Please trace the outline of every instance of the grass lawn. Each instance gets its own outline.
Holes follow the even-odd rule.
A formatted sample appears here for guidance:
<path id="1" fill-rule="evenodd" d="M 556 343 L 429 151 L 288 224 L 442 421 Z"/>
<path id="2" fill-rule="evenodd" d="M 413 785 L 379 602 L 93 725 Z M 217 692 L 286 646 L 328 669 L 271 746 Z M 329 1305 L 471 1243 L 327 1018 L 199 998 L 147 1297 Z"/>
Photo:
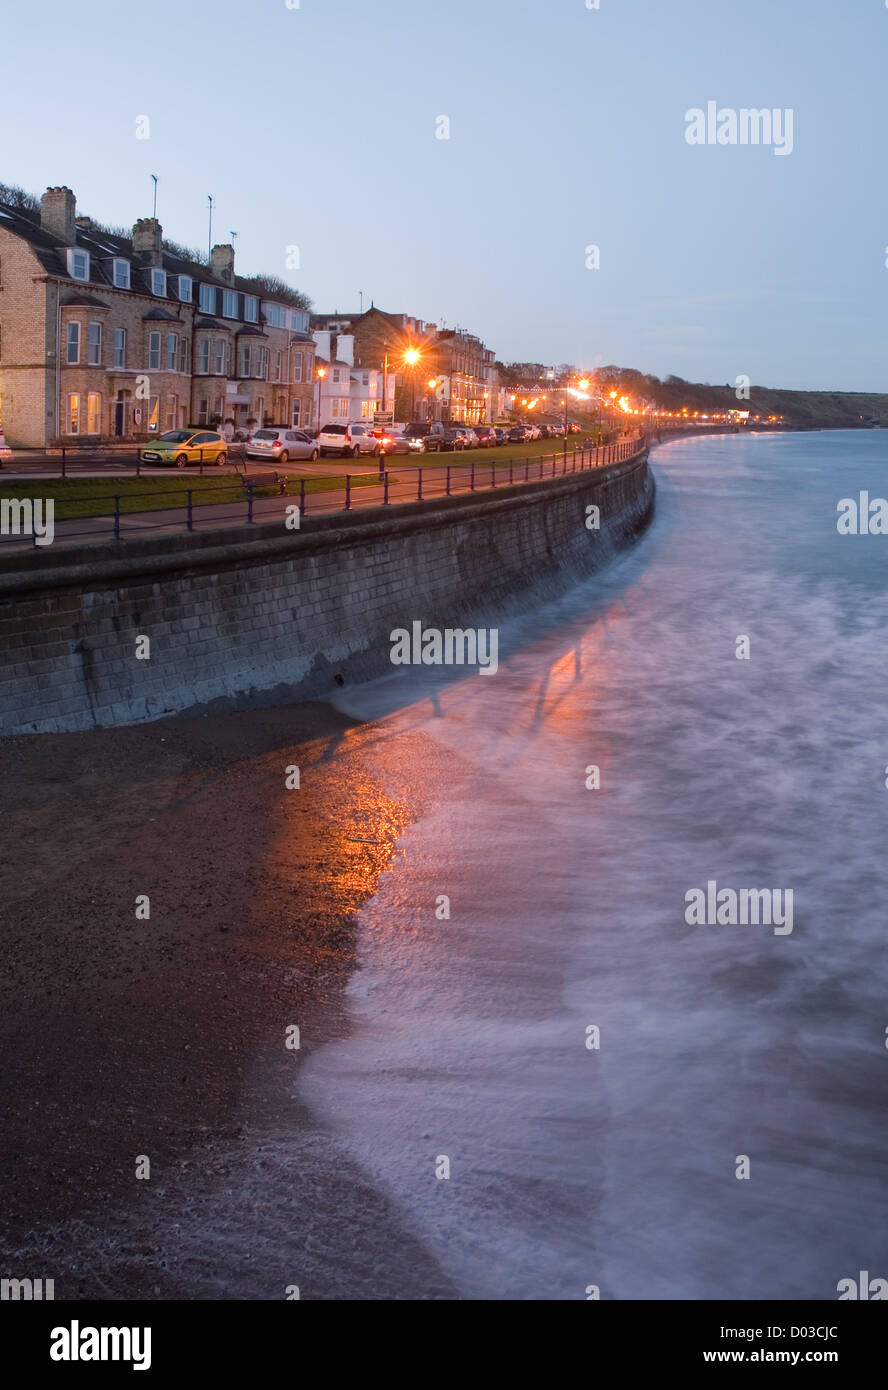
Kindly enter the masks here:
<path id="1" fill-rule="evenodd" d="M 120 514 L 185 506 L 190 488 L 194 507 L 247 500 L 247 489 L 231 475 L 207 478 L 185 475 L 170 480 L 154 477 L 114 477 L 19 480 L 6 483 L 0 477 L 0 499 L 53 499 L 55 503 L 55 521 L 115 514 L 115 494 L 119 499 Z M 306 494 L 344 489 L 344 480 L 340 478 L 311 477 L 306 480 Z M 378 484 L 378 478 L 374 475 L 352 477 L 352 487 Z M 278 495 L 278 487 L 255 487 L 254 498 Z M 299 477 L 288 477 L 287 494 L 298 496 L 300 489 Z"/>

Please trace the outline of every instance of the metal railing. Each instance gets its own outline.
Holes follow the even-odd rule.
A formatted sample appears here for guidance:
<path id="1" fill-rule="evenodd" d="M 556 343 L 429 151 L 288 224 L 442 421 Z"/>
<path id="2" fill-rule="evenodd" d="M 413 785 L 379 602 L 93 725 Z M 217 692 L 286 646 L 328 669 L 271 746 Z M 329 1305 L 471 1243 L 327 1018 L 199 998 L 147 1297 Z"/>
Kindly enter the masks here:
<path id="1" fill-rule="evenodd" d="M 426 501 L 468 493 L 494 491 L 615 464 L 639 454 L 646 446 L 646 437 L 640 432 L 598 448 L 588 443 L 553 454 L 523 458 L 480 460 L 400 468 L 390 456 L 378 472 L 320 475 L 287 479 L 285 475 L 271 475 L 267 485 L 257 479 L 215 488 L 164 488 L 142 493 L 111 493 L 83 500 L 82 505 L 107 504 L 102 510 L 79 517 L 61 518 L 55 522 L 61 540 L 119 538 L 126 534 L 183 529 L 191 533 L 206 518 L 205 525 L 229 525 L 282 516 L 284 507 L 297 505 L 301 517 Z M 133 508 L 132 503 L 148 497 L 156 502 L 159 497 L 177 499 L 171 507 Z M 0 544 L 30 539 L 35 547 L 39 541 L 37 533 L 0 534 Z M 97 522 L 88 530 L 68 529 L 69 521 Z M 216 491 L 241 494 L 226 501 L 214 501 Z M 131 528 L 125 525 L 129 516 L 134 520 Z"/>

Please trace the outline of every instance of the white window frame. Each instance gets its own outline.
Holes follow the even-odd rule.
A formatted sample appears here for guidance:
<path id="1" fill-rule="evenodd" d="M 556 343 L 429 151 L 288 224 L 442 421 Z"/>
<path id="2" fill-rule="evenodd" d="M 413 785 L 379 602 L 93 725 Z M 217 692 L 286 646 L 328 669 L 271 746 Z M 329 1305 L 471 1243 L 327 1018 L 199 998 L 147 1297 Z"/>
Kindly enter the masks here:
<path id="1" fill-rule="evenodd" d="M 72 247 L 67 249 L 67 263 L 68 273 L 71 278 L 88 283 L 90 277 L 90 253 L 78 247 Z M 83 259 L 84 274 L 78 274 L 76 268 L 80 257 Z"/>
<path id="2" fill-rule="evenodd" d="M 166 370 L 173 372 L 177 370 L 178 350 L 179 339 L 177 334 L 168 332 L 166 346 Z"/>
<path id="3" fill-rule="evenodd" d="M 86 435 L 100 435 L 102 419 L 102 398 L 100 392 L 88 392 L 87 397 L 87 412 Z M 94 422 L 96 428 L 90 428 Z"/>
<path id="4" fill-rule="evenodd" d="M 162 336 L 161 331 L 150 331 L 148 337 L 148 371 L 159 371 L 161 368 Z"/>
<path id="5" fill-rule="evenodd" d="M 193 277 L 186 275 L 179 275 L 178 280 L 178 297 L 181 303 L 191 303 L 193 294 Z"/>
<path id="6" fill-rule="evenodd" d="M 227 376 L 228 362 L 228 343 L 226 339 L 222 338 L 218 338 L 214 340 L 213 353 L 213 374 L 219 376 Z"/>
<path id="7" fill-rule="evenodd" d="M 70 366 L 79 365 L 80 360 L 81 334 L 81 322 L 77 320 L 69 320 L 66 325 L 65 340 L 65 365 Z M 76 330 L 73 335 L 75 349 L 74 356 L 71 355 L 72 339 L 72 329 Z"/>
<path id="8" fill-rule="evenodd" d="M 244 300 L 244 319 L 249 322 L 258 323 L 259 315 L 259 301 L 258 297 L 250 295 L 245 295 Z"/>
<path id="9" fill-rule="evenodd" d="M 80 393 L 67 393 L 66 398 L 66 434 L 73 435 L 79 435 L 81 432 L 80 427 L 81 423 L 80 400 Z M 71 403 L 73 401 L 77 403 L 72 412 Z"/>
<path id="10" fill-rule="evenodd" d="M 114 287 L 118 289 L 129 290 L 131 287 L 131 271 L 130 262 L 123 258 L 113 258 L 113 264 L 112 279 Z M 122 268 L 122 283 L 119 282 L 118 276 Z"/>
<path id="11" fill-rule="evenodd" d="M 199 289 L 199 308 L 202 313 L 214 315 L 216 311 L 216 304 L 217 296 L 216 287 L 205 283 L 201 283 Z"/>
<path id="12" fill-rule="evenodd" d="M 293 354 L 293 383 L 301 383 L 303 379 L 303 354 L 300 350 Z"/>
<path id="13" fill-rule="evenodd" d="M 222 317 L 229 319 L 238 319 L 238 299 L 237 292 L 231 290 L 223 289 L 222 294 Z"/>
<path id="14" fill-rule="evenodd" d="M 195 367 L 195 374 L 199 376 L 205 376 L 210 374 L 210 367 L 211 340 L 204 336 L 198 339 L 198 355 Z"/>
<path id="15" fill-rule="evenodd" d="M 126 368 L 126 328 L 119 327 L 114 329 L 114 368 Z"/>
<path id="16" fill-rule="evenodd" d="M 89 321 L 88 326 L 87 349 L 87 366 L 102 366 L 102 323 L 97 321 Z M 97 330 L 96 339 L 94 343 L 93 330 Z M 94 346 L 96 350 L 94 357 Z"/>
<path id="17" fill-rule="evenodd" d="M 156 297 L 167 297 L 167 274 L 166 270 L 156 267 L 152 267 L 150 272 L 151 280 L 151 293 Z M 157 289 L 158 277 L 160 277 L 160 283 L 163 288 Z"/>

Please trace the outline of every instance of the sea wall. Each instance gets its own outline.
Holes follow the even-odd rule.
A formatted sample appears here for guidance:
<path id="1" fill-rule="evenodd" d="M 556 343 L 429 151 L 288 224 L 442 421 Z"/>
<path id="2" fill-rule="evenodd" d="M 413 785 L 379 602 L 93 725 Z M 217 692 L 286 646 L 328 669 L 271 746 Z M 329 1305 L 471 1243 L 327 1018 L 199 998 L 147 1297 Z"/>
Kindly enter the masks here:
<path id="1" fill-rule="evenodd" d="M 338 686 L 365 681 L 391 670 L 389 633 L 416 620 L 440 628 L 490 624 L 558 594 L 599 569 L 639 534 L 652 515 L 655 484 L 644 452 L 616 465 L 491 492 L 303 520 L 302 530 L 288 532 L 281 521 L 199 533 L 138 538 L 101 546 L 20 551 L 3 557 L 0 573 L 0 734 L 66 731 L 149 720 L 195 707 L 218 710 L 323 696 Z M 600 508 L 600 529 L 587 527 L 588 506 Z"/>

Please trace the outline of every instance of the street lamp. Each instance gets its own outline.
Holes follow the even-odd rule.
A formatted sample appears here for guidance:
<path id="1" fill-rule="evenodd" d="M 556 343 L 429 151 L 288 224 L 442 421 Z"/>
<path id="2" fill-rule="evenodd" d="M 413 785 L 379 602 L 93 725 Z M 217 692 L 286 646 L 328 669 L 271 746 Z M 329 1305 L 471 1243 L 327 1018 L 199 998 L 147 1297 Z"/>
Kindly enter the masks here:
<path id="1" fill-rule="evenodd" d="M 402 364 L 411 366 L 414 370 L 411 375 L 412 385 L 412 399 L 411 412 L 415 415 L 416 391 L 416 383 L 415 368 L 421 360 L 421 352 L 415 348 L 408 348 L 402 352 Z M 387 409 L 387 386 L 388 364 L 388 353 L 386 352 L 383 359 L 383 409 Z"/>
<path id="2" fill-rule="evenodd" d="M 321 390 L 322 380 L 327 375 L 325 367 L 317 367 L 317 407 L 316 430 L 316 437 L 319 437 L 321 420 L 320 416 L 321 406 Z"/>

